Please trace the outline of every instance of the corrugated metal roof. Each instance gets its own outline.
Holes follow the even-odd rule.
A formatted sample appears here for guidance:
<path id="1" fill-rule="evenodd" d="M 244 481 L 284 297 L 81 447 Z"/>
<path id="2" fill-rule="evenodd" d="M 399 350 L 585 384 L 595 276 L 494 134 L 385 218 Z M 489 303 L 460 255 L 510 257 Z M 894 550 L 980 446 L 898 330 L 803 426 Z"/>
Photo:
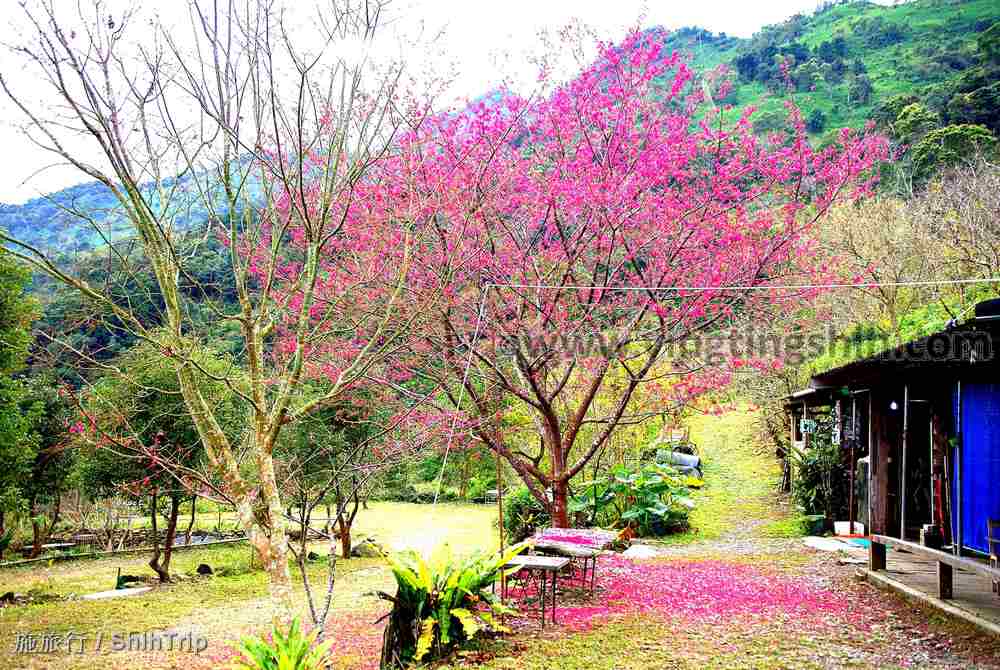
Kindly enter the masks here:
<path id="1" fill-rule="evenodd" d="M 929 369 L 958 368 L 974 365 L 997 365 L 1000 361 L 999 344 L 995 339 L 1000 322 L 993 318 L 974 318 L 960 324 L 954 324 L 942 330 L 883 351 L 812 375 L 811 388 L 820 388 L 844 385 L 870 379 L 892 372 L 925 368 Z"/>

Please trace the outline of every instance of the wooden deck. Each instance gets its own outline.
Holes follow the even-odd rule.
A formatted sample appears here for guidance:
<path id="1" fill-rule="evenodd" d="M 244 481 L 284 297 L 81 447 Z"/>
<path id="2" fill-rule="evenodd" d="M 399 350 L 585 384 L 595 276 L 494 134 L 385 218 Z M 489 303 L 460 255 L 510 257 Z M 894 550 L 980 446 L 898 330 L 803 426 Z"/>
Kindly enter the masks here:
<path id="1" fill-rule="evenodd" d="M 878 571 L 865 570 L 866 575 L 872 582 L 886 577 L 888 582 L 895 582 L 925 596 L 922 600 L 943 609 L 954 608 L 986 623 L 983 627 L 994 633 L 1000 632 L 1000 598 L 991 591 L 991 578 L 957 566 L 953 571 L 953 598 L 946 600 L 938 599 L 938 563 L 932 558 L 913 553 L 889 549 L 887 553 L 886 569 Z M 893 584 L 885 584 L 891 588 Z"/>

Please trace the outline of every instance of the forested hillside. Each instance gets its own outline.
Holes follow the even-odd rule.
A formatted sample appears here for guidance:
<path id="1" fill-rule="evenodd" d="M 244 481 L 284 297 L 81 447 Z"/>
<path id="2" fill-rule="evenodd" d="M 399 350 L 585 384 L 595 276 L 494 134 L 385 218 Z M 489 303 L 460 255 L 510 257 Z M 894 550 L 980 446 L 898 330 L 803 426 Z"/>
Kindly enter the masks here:
<path id="1" fill-rule="evenodd" d="M 32 199 L 21 205 L 0 204 L 0 226 L 13 236 L 47 251 L 76 252 L 87 252 L 125 236 L 131 229 L 110 189 L 98 182 L 89 182 L 64 189 L 54 193 Z M 166 184 L 177 189 L 171 195 L 171 206 L 175 211 L 175 220 L 179 228 L 185 229 L 205 222 L 207 218 L 205 207 L 191 191 L 193 184 L 187 177 Z"/>
<path id="2" fill-rule="evenodd" d="M 996 59 L 1000 45 L 1000 4 L 990 0 L 918 0 L 890 7 L 866 2 L 831 3 L 810 16 L 798 14 L 783 23 L 766 27 L 749 39 L 740 39 L 695 28 L 678 29 L 667 38 L 670 46 L 690 55 L 696 68 L 704 70 L 726 64 L 732 71 L 734 87 L 725 102 L 741 107 L 750 104 L 759 106 L 755 127 L 768 130 L 781 126 L 783 101 L 790 96 L 807 117 L 810 131 L 816 135 L 845 126 L 858 127 L 898 104 L 902 98 L 923 101 L 947 123 L 980 123 L 996 131 L 1000 122 L 1000 88 Z"/>

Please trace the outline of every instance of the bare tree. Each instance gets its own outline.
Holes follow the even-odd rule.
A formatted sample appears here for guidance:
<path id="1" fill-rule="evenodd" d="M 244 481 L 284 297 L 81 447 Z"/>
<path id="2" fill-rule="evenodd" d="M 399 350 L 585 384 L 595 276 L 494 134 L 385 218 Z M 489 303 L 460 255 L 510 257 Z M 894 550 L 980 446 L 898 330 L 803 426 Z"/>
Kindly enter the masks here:
<path id="1" fill-rule="evenodd" d="M 416 315 L 400 315 L 399 307 L 415 232 L 406 226 L 394 255 L 332 294 L 316 290 L 325 280 L 320 259 L 335 256 L 333 241 L 342 241 L 359 185 L 391 150 L 396 134 L 416 106 L 398 104 L 402 68 L 398 63 L 377 64 L 369 55 L 383 16 L 380 0 L 331 0 L 311 21 L 297 25 L 273 0 L 205 0 L 188 4 L 191 33 L 183 35 L 158 23 L 141 24 L 135 11 L 114 16 L 102 2 L 80 3 L 74 16 L 50 0 L 25 4 L 26 34 L 0 77 L 0 87 L 24 116 L 24 131 L 37 147 L 108 188 L 119 206 L 115 217 L 68 206 L 69 213 L 88 223 L 107 245 L 100 251 L 119 267 L 113 278 L 123 283 L 138 273 L 135 258 L 149 264 L 163 307 L 158 319 L 147 319 L 126 297 L 91 283 L 46 251 L 0 231 L 0 240 L 22 261 L 78 291 L 137 338 L 151 343 L 174 362 L 184 403 L 196 427 L 212 470 L 205 481 L 220 481 L 267 572 L 277 620 L 291 617 L 293 609 L 284 508 L 276 481 L 273 450 L 285 426 L 337 401 L 346 390 L 393 355 Z M 221 375 L 198 364 L 206 345 L 184 284 L 203 289 L 177 241 L 184 233 L 179 222 L 194 202 L 207 212 L 206 238 L 222 239 L 238 300 L 235 308 L 209 301 L 215 322 L 238 327 L 242 364 Z M 224 383 L 245 410 L 245 432 L 229 435 L 198 382 Z M 7 67 L 27 68 L 51 95 L 47 105 L 38 105 L 29 91 L 19 88 Z M 324 394 L 306 396 L 301 389 L 311 374 L 323 368 L 329 378 Z M 354 337 L 349 348 L 336 346 L 349 333 Z M 338 360 L 335 369 L 322 367 L 330 358 Z"/>
<path id="2" fill-rule="evenodd" d="M 930 239 L 916 230 L 908 203 L 893 198 L 884 197 L 838 208 L 831 213 L 829 225 L 823 230 L 842 273 L 849 275 L 845 278 L 864 285 L 851 290 L 849 310 L 838 308 L 834 313 L 839 314 L 840 326 L 845 326 L 844 320 L 877 324 L 887 339 L 900 336 L 901 319 L 910 311 L 933 298 L 932 291 L 924 288 L 899 285 L 906 282 L 925 281 L 934 277 L 936 256 Z M 843 294 L 830 296 L 831 301 L 843 301 Z"/>
<path id="3" fill-rule="evenodd" d="M 940 255 L 940 271 L 945 277 L 956 278 L 970 276 L 995 277 L 1000 269 L 1000 166 L 983 156 L 976 156 L 966 163 L 943 174 L 929 184 L 916 198 L 911 209 L 918 233 L 926 237 L 935 244 L 947 247 L 949 253 Z"/>

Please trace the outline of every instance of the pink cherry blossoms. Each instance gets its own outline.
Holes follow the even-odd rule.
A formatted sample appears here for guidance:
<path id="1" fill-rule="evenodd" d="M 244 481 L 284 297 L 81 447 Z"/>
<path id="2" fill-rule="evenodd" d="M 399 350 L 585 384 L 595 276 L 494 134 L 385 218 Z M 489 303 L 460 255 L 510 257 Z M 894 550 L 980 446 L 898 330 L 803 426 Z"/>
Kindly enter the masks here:
<path id="1" fill-rule="evenodd" d="M 655 34 L 635 31 L 619 44 L 600 44 L 597 60 L 572 80 L 557 84 L 541 76 L 546 94 L 528 98 L 503 89 L 458 111 L 431 114 L 421 105 L 399 105 L 413 112 L 391 150 L 370 163 L 363 177 L 332 199 L 319 182 L 302 184 L 301 192 L 280 194 L 272 229 L 295 246 L 317 235 L 306 221 L 323 218 L 337 222 L 313 259 L 303 249 L 266 278 L 281 308 L 275 357 L 284 362 L 301 356 L 306 375 L 373 389 L 385 404 L 399 399 L 408 407 L 424 401 L 406 385 L 412 379 L 441 391 L 433 408 L 411 415 L 447 429 L 430 431 L 451 445 L 456 428 L 504 457 L 561 527 L 567 525 L 566 488 L 623 420 L 692 403 L 731 382 L 734 368 L 779 366 L 750 352 L 713 358 L 693 344 L 704 334 L 725 332 L 752 317 L 766 323 L 794 317 L 819 291 L 768 287 L 818 283 L 829 274 L 816 229 L 833 203 L 868 194 L 878 163 L 888 157 L 887 140 L 868 131 L 843 130 L 834 144 L 821 150 L 811 147 L 800 113 L 789 106 L 787 130 L 761 139 L 752 132 L 752 110 L 717 109 L 706 97 L 697 75 L 674 53 L 665 52 Z M 519 444 L 540 437 L 546 465 L 497 436 L 505 402 L 532 417 L 534 435 L 513 436 Z M 315 283 L 304 287 L 301 276 L 312 261 L 322 268 Z M 268 237 L 246 251 L 265 259 L 274 242 Z M 308 319 L 313 329 L 303 338 L 300 319 Z"/>

